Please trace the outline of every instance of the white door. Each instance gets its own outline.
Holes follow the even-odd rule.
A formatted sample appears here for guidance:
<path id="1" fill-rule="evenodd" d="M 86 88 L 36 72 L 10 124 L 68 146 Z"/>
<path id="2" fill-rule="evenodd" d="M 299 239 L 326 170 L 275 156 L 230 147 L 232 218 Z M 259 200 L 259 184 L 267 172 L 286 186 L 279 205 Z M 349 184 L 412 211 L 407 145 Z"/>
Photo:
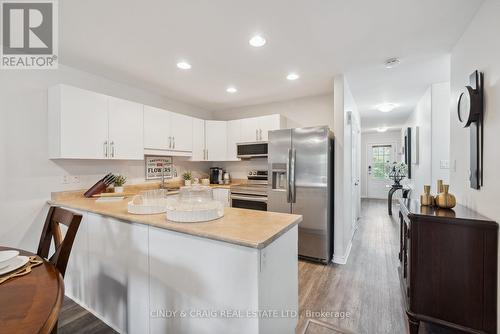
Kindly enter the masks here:
<path id="1" fill-rule="evenodd" d="M 109 159 L 144 160 L 144 152 L 143 133 L 144 129 L 143 124 L 143 106 L 137 103 L 112 97 L 108 97 L 109 148 L 110 152 Z"/>
<path id="2" fill-rule="evenodd" d="M 205 121 L 205 138 L 207 154 L 207 160 L 212 161 L 226 161 L 227 137 L 227 121 Z"/>
<path id="3" fill-rule="evenodd" d="M 169 150 L 171 142 L 169 139 L 171 137 L 170 130 L 170 118 L 171 120 L 170 112 L 165 110 L 145 105 L 144 108 L 144 148 L 148 149 Z"/>
<path id="4" fill-rule="evenodd" d="M 192 151 L 193 145 L 193 140 L 192 136 L 193 126 L 192 117 L 180 114 L 175 113 L 171 113 L 171 125 L 172 145 L 172 149 L 176 151 L 185 151 L 189 152 Z"/>
<path id="5" fill-rule="evenodd" d="M 193 118 L 192 121 L 192 137 L 193 145 L 191 161 L 205 161 L 205 121 L 201 119 Z"/>
<path id="6" fill-rule="evenodd" d="M 241 141 L 241 120 L 232 120 L 227 122 L 227 160 L 241 160 L 237 158 L 237 143 Z"/>
<path id="7" fill-rule="evenodd" d="M 258 141 L 259 130 L 259 118 L 247 118 L 241 120 L 241 142 L 254 142 Z"/>
<path id="8" fill-rule="evenodd" d="M 264 141 L 268 141 L 268 131 L 277 130 L 281 128 L 281 116 L 277 114 L 275 115 L 271 115 L 267 116 L 259 117 L 258 121 L 259 123 L 259 140 Z"/>
<path id="9" fill-rule="evenodd" d="M 61 85 L 53 90 L 59 89 L 60 99 L 60 126 L 59 130 L 61 131 L 60 146 L 61 151 L 59 157 L 64 158 L 95 159 L 105 159 L 108 146 L 108 127 L 107 96 L 78 88 L 64 85 Z"/>
<path id="10" fill-rule="evenodd" d="M 386 198 L 389 190 L 387 186 L 392 184 L 391 180 L 389 179 L 386 164 L 394 162 L 395 152 L 395 143 L 378 143 L 376 144 L 367 144 L 367 159 L 368 163 L 367 178 L 367 194 L 369 198 Z"/>

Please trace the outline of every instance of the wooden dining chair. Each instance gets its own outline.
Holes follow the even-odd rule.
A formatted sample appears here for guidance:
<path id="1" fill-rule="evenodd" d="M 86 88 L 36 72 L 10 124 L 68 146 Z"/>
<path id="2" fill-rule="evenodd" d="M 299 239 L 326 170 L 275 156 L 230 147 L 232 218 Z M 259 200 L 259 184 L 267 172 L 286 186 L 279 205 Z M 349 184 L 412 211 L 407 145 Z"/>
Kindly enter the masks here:
<path id="1" fill-rule="evenodd" d="M 73 243 L 81 221 L 82 215 L 77 214 L 67 210 L 57 207 L 51 206 L 48 213 L 41 236 L 38 248 L 37 255 L 46 259 L 53 264 L 54 264 L 64 278 L 66 268 L 71 251 Z M 59 224 L 65 224 L 68 228 L 66 233 L 63 239 Z M 55 252 L 49 259 L 49 253 L 52 240 L 54 240 Z"/>

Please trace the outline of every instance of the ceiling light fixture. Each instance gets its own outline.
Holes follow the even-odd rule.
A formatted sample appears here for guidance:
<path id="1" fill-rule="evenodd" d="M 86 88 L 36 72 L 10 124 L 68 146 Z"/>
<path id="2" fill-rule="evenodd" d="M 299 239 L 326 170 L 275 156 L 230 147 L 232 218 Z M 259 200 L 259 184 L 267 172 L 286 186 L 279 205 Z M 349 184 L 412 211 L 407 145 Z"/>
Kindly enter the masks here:
<path id="1" fill-rule="evenodd" d="M 298 79 L 301 77 L 298 74 L 294 73 L 289 73 L 286 78 L 287 78 L 287 80 L 293 81 Z"/>
<path id="2" fill-rule="evenodd" d="M 398 105 L 393 103 L 385 103 L 376 106 L 376 109 L 382 112 L 390 112 L 394 110 Z"/>
<path id="3" fill-rule="evenodd" d="M 230 93 L 232 94 L 237 92 L 237 89 L 236 88 L 231 86 L 232 87 L 228 87 L 226 90 L 226 92 Z"/>
<path id="4" fill-rule="evenodd" d="M 266 39 L 260 35 L 255 35 L 249 40 L 249 44 L 254 47 L 261 47 L 265 45 L 266 43 Z"/>
<path id="5" fill-rule="evenodd" d="M 177 63 L 177 67 L 180 69 L 186 70 L 191 69 L 192 65 L 187 62 L 183 61 Z"/>
<path id="6" fill-rule="evenodd" d="M 385 61 L 385 68 L 389 69 L 393 68 L 397 66 L 401 63 L 400 59 L 396 58 L 390 58 Z"/>
<path id="7" fill-rule="evenodd" d="M 387 128 L 383 127 L 385 128 L 379 128 L 375 129 L 378 131 L 376 132 L 382 133 L 387 131 Z"/>

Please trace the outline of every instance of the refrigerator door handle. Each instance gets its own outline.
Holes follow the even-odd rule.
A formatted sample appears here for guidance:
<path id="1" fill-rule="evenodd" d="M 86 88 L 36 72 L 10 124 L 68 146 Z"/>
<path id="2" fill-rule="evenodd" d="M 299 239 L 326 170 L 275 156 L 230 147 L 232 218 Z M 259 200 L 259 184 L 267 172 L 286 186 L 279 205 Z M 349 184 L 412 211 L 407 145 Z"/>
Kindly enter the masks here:
<path id="1" fill-rule="evenodd" d="M 293 147 L 290 151 L 290 166 L 289 170 L 290 172 L 289 183 L 290 191 L 289 189 L 290 197 L 290 203 L 296 203 L 295 181 L 295 167 L 296 155 L 296 151 Z"/>
<path id="2" fill-rule="evenodd" d="M 290 192 L 291 188 L 290 181 L 290 167 L 291 153 L 291 149 L 289 148 L 287 153 L 286 168 L 286 191 L 287 203 L 291 203 L 291 196 Z"/>

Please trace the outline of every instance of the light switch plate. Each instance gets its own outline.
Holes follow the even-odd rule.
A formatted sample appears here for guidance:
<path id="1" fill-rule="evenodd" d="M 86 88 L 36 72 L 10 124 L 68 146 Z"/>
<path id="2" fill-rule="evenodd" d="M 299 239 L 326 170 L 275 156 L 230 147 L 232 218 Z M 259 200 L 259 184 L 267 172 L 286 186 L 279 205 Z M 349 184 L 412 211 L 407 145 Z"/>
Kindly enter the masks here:
<path id="1" fill-rule="evenodd" d="M 440 160 L 440 169 L 449 169 L 450 167 L 449 160 Z"/>

